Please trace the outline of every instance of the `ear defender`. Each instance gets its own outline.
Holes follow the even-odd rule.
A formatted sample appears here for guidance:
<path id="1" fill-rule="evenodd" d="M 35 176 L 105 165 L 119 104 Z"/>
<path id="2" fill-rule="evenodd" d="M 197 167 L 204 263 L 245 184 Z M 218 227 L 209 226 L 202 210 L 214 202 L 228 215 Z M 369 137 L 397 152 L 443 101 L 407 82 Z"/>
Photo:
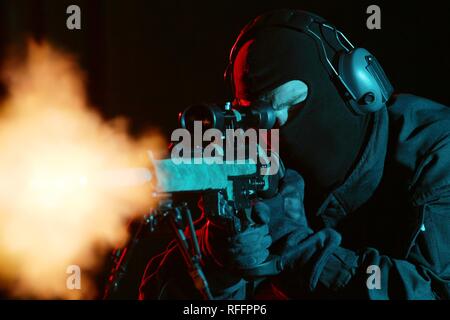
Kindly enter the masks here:
<path id="1" fill-rule="evenodd" d="M 347 92 L 343 93 L 349 98 L 349 103 L 353 111 L 358 114 L 362 114 L 379 111 L 386 103 L 393 92 L 393 88 L 383 70 L 375 57 L 364 48 L 356 48 L 348 52 L 341 53 L 338 59 L 338 74 L 341 80 L 347 89 Z"/>

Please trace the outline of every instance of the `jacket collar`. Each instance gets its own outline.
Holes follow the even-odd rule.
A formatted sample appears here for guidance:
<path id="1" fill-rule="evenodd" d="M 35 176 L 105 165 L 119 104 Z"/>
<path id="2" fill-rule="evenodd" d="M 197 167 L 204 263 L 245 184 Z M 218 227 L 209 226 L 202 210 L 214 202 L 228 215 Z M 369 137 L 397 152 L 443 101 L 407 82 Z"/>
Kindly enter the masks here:
<path id="1" fill-rule="evenodd" d="M 326 226 L 334 226 L 339 219 L 354 211 L 372 197 L 382 178 L 387 149 L 388 139 L 388 113 L 386 108 L 384 108 L 374 114 L 372 130 L 365 148 L 361 157 L 354 169 L 345 181 L 329 195 L 319 208 L 317 215 L 321 216 Z"/>

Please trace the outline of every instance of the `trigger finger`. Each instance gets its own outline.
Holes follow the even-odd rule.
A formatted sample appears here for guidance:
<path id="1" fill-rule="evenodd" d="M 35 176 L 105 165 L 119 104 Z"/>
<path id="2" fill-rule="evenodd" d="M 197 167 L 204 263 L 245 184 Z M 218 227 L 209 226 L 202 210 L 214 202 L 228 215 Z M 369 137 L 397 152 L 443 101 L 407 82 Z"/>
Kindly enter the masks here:
<path id="1" fill-rule="evenodd" d="M 272 237 L 270 235 L 266 235 L 266 237 L 265 235 L 261 241 L 260 246 L 265 249 L 270 247 L 270 246 L 272 243 Z"/>
<path id="2" fill-rule="evenodd" d="M 270 209 L 268 205 L 262 202 L 257 202 L 254 206 L 253 210 L 254 212 L 254 218 L 258 224 L 268 224 L 270 220 Z"/>

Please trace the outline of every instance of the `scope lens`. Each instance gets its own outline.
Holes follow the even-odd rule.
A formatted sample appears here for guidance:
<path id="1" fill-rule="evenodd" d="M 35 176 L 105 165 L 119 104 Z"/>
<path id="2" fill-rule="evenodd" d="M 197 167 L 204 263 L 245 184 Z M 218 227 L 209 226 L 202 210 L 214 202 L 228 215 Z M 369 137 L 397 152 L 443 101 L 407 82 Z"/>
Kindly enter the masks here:
<path id="1" fill-rule="evenodd" d="M 218 122 L 217 120 L 221 113 L 219 108 L 213 106 L 205 105 L 195 105 L 187 108 L 180 116 L 179 122 L 181 127 L 191 131 L 194 129 L 194 121 L 200 121 L 202 125 L 202 129 L 205 130 L 212 128 L 217 128 Z"/>

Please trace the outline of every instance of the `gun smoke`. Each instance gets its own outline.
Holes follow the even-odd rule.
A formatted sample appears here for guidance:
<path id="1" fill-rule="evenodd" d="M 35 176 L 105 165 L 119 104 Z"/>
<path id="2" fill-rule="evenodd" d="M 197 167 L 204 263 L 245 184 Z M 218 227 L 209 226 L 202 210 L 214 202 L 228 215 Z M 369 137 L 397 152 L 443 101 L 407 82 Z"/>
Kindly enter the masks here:
<path id="1" fill-rule="evenodd" d="M 151 131 L 135 139 L 129 134 L 126 119 L 118 118 L 108 121 L 104 120 L 89 104 L 84 84 L 85 76 L 77 65 L 75 58 L 54 48 L 49 44 L 29 41 L 26 53 L 7 60 L 2 71 L 2 79 L 7 88 L 7 95 L 0 105 L 0 287 L 10 296 L 22 298 L 61 298 L 65 299 L 92 298 L 96 294 L 90 274 L 95 274 L 110 248 L 123 244 L 127 239 L 127 223 L 133 218 L 148 212 L 151 204 L 150 185 L 130 186 L 110 178 L 101 183 L 106 172 L 115 172 L 120 168 L 144 167 L 148 165 L 147 150 L 162 151 L 163 141 L 157 133 Z M 71 290 L 66 287 L 66 268 L 71 265 L 78 265 L 81 269 L 81 290 Z"/>

